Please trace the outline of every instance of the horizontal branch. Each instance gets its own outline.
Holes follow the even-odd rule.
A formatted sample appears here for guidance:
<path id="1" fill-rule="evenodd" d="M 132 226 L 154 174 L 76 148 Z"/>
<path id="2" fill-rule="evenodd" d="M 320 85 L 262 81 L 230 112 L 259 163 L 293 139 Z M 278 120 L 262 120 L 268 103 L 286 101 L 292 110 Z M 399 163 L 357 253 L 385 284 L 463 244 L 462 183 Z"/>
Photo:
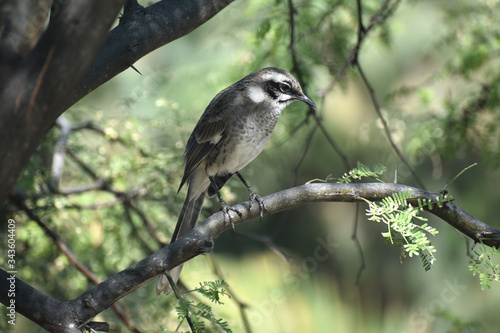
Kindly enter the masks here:
<path id="1" fill-rule="evenodd" d="M 353 183 L 349 184 L 327 183 L 316 183 L 299 186 L 269 195 L 263 198 L 266 208 L 264 216 L 270 215 L 302 205 L 317 202 L 364 202 L 364 199 L 371 201 L 379 201 L 395 193 L 412 191 L 412 198 L 407 200 L 414 208 L 419 206 L 418 199 L 435 202 L 442 193 L 436 193 L 405 185 L 390 183 Z M 442 207 L 435 205 L 430 210 L 426 205 L 423 209 L 440 218 L 476 242 L 481 242 L 491 247 L 500 248 L 500 231 L 475 218 L 463 210 L 455 203 L 443 203 Z M 259 218 L 260 214 L 258 206 L 253 204 L 249 210 L 249 201 L 233 207 L 241 213 L 241 217 L 234 213 L 232 217 L 235 225 L 254 219 Z M 197 229 L 207 228 L 208 230 L 215 229 L 219 230 L 218 234 L 226 230 L 229 226 L 220 226 L 219 220 L 223 219 L 222 213 L 216 213 L 203 222 Z"/>
<path id="2" fill-rule="evenodd" d="M 202 253 L 211 252 L 213 239 L 229 228 L 230 224 L 225 222 L 223 213 L 218 211 L 181 238 L 121 272 L 117 273 L 73 300 L 61 302 L 39 292 L 28 284 L 16 279 L 17 311 L 46 328 L 56 332 L 76 332 L 73 328 L 83 325 L 118 300 L 164 272 Z M 381 183 L 362 183 L 348 184 L 322 183 L 302 185 L 263 197 L 266 210 L 264 216 L 271 215 L 306 204 L 317 202 L 346 202 L 379 201 L 395 193 L 412 191 L 412 197 L 406 201 L 418 207 L 418 200 L 435 201 L 441 193 L 435 193 L 404 185 Z M 455 204 L 443 203 L 441 207 L 433 204 L 433 209 L 425 208 L 429 212 L 441 218 L 449 224 L 474 240 L 493 247 L 500 247 L 500 231 L 480 221 L 464 211 Z M 241 216 L 231 211 L 234 224 L 238 225 L 259 217 L 259 207 L 247 201 L 232 207 L 241 213 Z M 0 270 L 0 302 L 8 305 L 7 290 L 7 272 Z M 40 322 L 41 318 L 54 318 L 53 309 L 57 309 L 58 324 L 51 322 Z"/>

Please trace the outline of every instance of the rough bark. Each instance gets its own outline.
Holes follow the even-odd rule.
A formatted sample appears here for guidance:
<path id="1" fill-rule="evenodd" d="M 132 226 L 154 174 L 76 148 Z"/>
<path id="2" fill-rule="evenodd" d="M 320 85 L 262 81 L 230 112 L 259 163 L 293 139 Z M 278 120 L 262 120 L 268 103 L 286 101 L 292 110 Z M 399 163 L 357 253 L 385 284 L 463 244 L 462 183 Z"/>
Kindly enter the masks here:
<path id="1" fill-rule="evenodd" d="M 118 26 L 109 31 L 126 0 L 93 1 L 56 1 L 47 29 L 41 33 L 47 14 L 47 4 L 46 0 L 38 2 L 32 1 L 5 2 L 0 9 L 0 98 L 0 155 L 2 159 L 0 166 L 0 206 L 4 203 L 29 159 L 47 132 L 62 113 L 88 93 L 129 67 L 137 60 L 157 48 L 187 34 L 211 18 L 233 0 L 179 0 L 161 1 L 147 8 L 140 7 L 136 1 L 128 1 Z"/>

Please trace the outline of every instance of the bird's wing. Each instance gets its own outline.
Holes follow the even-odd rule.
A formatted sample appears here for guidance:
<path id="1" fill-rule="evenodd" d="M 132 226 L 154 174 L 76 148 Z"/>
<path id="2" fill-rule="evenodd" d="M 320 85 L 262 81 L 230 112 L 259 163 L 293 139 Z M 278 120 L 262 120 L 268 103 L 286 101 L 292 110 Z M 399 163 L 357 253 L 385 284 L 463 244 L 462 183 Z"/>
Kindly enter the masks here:
<path id="1" fill-rule="evenodd" d="M 224 136 L 226 128 L 226 123 L 225 118 L 229 108 L 231 107 L 232 101 L 230 95 L 232 95 L 227 93 L 228 87 L 217 95 L 211 102 L 201 117 L 187 142 L 185 154 L 185 169 L 183 178 L 180 185 L 179 190 L 200 164 L 210 153 L 216 146 Z"/>

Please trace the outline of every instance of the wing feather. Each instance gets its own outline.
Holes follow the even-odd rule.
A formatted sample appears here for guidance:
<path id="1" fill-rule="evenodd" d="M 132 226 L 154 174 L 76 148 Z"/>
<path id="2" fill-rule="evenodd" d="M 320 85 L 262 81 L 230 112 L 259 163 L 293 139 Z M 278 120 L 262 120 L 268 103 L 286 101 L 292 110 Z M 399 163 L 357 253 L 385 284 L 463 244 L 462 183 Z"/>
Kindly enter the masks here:
<path id="1" fill-rule="evenodd" d="M 190 136 L 187 143 L 185 153 L 185 166 L 184 175 L 179 188 L 180 189 L 202 162 L 213 150 L 224 137 L 227 123 L 225 119 L 228 111 L 231 107 L 233 101 L 228 91 L 232 86 L 225 89 L 215 96 L 202 115 Z"/>

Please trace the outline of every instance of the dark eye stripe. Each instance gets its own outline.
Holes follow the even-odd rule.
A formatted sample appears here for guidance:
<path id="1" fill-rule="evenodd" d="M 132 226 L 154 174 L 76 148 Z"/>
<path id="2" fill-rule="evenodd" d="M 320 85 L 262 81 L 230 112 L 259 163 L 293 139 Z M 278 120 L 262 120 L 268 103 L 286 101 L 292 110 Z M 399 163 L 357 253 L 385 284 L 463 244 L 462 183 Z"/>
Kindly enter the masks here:
<path id="1" fill-rule="evenodd" d="M 283 85 L 288 85 L 289 89 L 285 92 L 288 93 L 292 91 L 292 86 L 290 81 L 278 82 L 272 80 L 268 80 L 270 81 L 267 81 L 267 87 L 266 91 L 271 98 L 276 99 L 277 99 L 278 95 L 279 94 L 283 93 L 282 89 L 280 87 Z"/>

